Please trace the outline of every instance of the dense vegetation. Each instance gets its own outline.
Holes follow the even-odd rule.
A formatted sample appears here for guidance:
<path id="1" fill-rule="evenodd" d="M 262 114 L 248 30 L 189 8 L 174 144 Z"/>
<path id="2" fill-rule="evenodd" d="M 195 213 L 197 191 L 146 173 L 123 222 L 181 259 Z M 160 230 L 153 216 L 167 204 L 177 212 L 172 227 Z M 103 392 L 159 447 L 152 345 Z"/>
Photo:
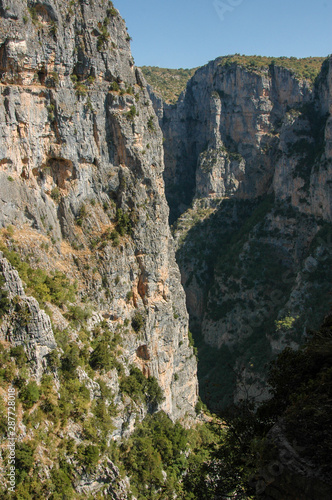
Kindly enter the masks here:
<path id="1" fill-rule="evenodd" d="M 122 443 L 119 456 L 129 476 L 138 499 L 170 499 L 175 492 L 179 498 L 188 499 L 234 498 L 238 499 L 259 498 L 268 486 L 278 481 L 284 487 L 284 476 L 278 472 L 274 474 L 271 465 L 279 462 L 278 450 L 269 436 L 270 429 L 277 422 L 284 422 L 289 443 L 297 443 L 303 459 L 312 464 L 314 470 L 319 470 L 325 481 L 331 481 L 332 433 L 331 407 L 332 381 L 332 314 L 326 320 L 320 330 L 311 336 L 298 352 L 286 348 L 272 364 L 268 379 L 271 389 L 271 399 L 257 406 L 247 399 L 223 412 L 222 417 L 227 426 L 217 419 L 187 431 L 179 423 L 173 424 L 163 412 L 147 416 L 130 438 Z M 289 489 L 285 495 L 289 498 L 295 498 L 297 491 Z M 263 483 L 266 478 L 265 469 L 270 471 L 269 483 Z M 322 498 L 328 498 L 322 492 Z M 291 463 L 289 457 L 286 465 Z"/>
<path id="2" fill-rule="evenodd" d="M 21 278 L 26 285 L 26 293 L 32 295 L 38 300 L 41 305 L 45 305 L 46 302 L 52 302 L 58 306 L 62 306 L 67 303 L 75 300 L 76 296 L 77 285 L 70 282 L 63 272 L 57 271 L 50 274 L 41 269 L 33 269 L 27 262 L 23 261 L 15 250 L 10 250 L 0 241 L 0 249 L 11 264 L 19 273 Z M 4 292 L 1 292 L 3 297 Z"/>
<path id="3" fill-rule="evenodd" d="M 185 88 L 188 81 L 194 74 L 197 68 L 191 69 L 172 69 L 144 66 L 141 69 L 148 83 L 153 87 L 154 91 L 158 94 L 168 103 L 175 103 L 181 93 Z"/>
<path id="4" fill-rule="evenodd" d="M 136 488 L 139 499 L 148 498 L 166 499 L 176 492 L 178 498 L 189 499 L 234 498 L 238 499 L 258 498 L 273 485 L 277 487 L 285 498 L 297 498 L 299 491 L 287 482 L 287 465 L 291 468 L 300 451 L 301 459 L 311 464 L 313 470 L 318 471 L 317 484 L 322 480 L 323 486 L 318 486 L 322 499 L 329 499 L 329 488 L 323 484 L 331 482 L 332 432 L 331 405 L 332 383 L 332 316 L 330 314 L 319 331 L 310 336 L 302 348 L 297 351 L 286 348 L 271 365 L 268 379 L 271 389 L 271 399 L 257 406 L 247 399 L 223 412 L 222 416 L 227 426 L 222 425 L 218 419 L 187 432 L 178 424 L 172 424 L 164 414 L 157 414 L 146 419 L 127 442 L 121 446 L 122 458 Z M 283 463 L 278 449 L 270 436 L 271 427 L 278 422 L 284 422 L 286 438 L 296 449 L 292 458 L 288 457 Z M 162 471 L 168 475 L 163 480 Z M 293 480 L 297 480 L 296 475 L 293 471 Z M 149 491 L 145 485 L 150 484 Z M 304 475 L 302 481 L 307 482 Z"/>

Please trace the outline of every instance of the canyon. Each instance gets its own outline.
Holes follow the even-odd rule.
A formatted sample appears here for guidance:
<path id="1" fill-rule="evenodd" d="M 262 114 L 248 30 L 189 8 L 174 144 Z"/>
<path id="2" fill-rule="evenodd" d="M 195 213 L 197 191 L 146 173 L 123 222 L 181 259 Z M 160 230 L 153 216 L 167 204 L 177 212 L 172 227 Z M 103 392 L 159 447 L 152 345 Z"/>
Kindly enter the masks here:
<path id="1" fill-rule="evenodd" d="M 331 303 L 332 57 L 323 61 L 315 79 L 291 70 L 292 61 L 270 61 L 234 56 L 222 56 L 193 72 L 177 102 L 165 103 L 134 63 L 127 26 L 112 2 L 83 0 L 0 0 L 0 426 L 4 436 L 8 387 L 17 390 L 17 494 L 29 498 L 108 498 L 115 500 L 155 498 L 188 498 L 205 468 L 218 486 L 222 460 L 213 458 L 211 448 L 222 449 L 226 425 L 208 413 L 208 409 L 220 413 L 229 405 L 265 401 L 268 396 L 267 365 L 288 347 L 296 349 L 321 325 Z M 297 477 L 299 491 L 326 498 L 326 475 L 302 462 L 278 423 L 267 434 L 274 444 L 293 453 L 293 462 L 279 480 L 281 495 L 297 496 L 288 483 L 289 470 Z M 274 479 L 258 498 L 281 498 L 273 489 L 278 483 Z M 0 473 L 0 489 L 6 484 L 4 471 Z M 5 436 L 0 446 L 7 459 Z M 239 481 L 231 491 L 244 491 Z"/>

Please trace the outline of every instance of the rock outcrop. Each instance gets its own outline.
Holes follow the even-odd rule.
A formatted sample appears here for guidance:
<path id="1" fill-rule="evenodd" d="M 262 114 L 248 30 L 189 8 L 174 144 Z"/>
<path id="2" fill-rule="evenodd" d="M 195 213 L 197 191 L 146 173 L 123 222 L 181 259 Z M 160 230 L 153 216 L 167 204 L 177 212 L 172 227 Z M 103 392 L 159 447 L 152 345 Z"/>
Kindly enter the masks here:
<path id="1" fill-rule="evenodd" d="M 39 306 L 38 302 L 35 298 L 26 296 L 22 282 L 17 272 L 0 251 L 0 272 L 3 276 L 5 281 L 4 288 L 7 292 L 10 305 L 4 320 L 0 325 L 0 340 L 9 341 L 13 346 L 24 345 L 27 351 L 29 359 L 33 362 L 33 371 L 36 379 L 40 381 L 42 374 L 47 366 L 46 356 L 56 347 L 56 344 L 50 318 Z"/>
<path id="2" fill-rule="evenodd" d="M 229 63 L 227 58 L 218 58 L 196 71 L 176 105 L 166 105 L 154 100 L 165 138 L 165 158 L 166 164 L 165 177 L 167 193 L 174 213 L 172 220 L 183 211 L 183 204 L 189 205 L 194 197 L 219 198 L 236 194 L 237 198 L 251 199 L 273 190 L 279 200 L 292 198 L 292 203 L 305 212 L 314 212 L 316 216 L 331 220 L 330 173 L 325 164 L 331 159 L 330 119 L 326 121 L 330 110 L 331 59 L 325 61 L 319 80 L 313 90 L 307 80 L 295 77 L 290 70 L 272 64 L 265 69 L 255 70 L 233 63 Z M 320 160 L 324 156 L 319 170 L 312 168 L 316 159 Z M 301 159 L 304 164 L 311 163 L 306 167 L 301 167 Z M 182 196 L 178 197 L 177 189 L 181 190 Z M 305 195 L 310 185 L 309 198 Z"/>
<path id="3" fill-rule="evenodd" d="M 164 193 L 162 136 L 142 75 L 134 66 L 125 23 L 111 3 L 82 1 L 68 2 L 57 0 L 26 2 L 3 0 L 0 4 L 2 15 L 0 31 L 0 91 L 1 95 L 0 154 L 1 158 L 0 185 L 1 212 L 0 224 L 3 228 L 12 225 L 15 229 L 15 247 L 24 260 L 30 252 L 30 265 L 52 271 L 61 270 L 72 280 L 77 280 L 80 297 L 90 301 L 90 307 L 108 322 L 113 331 L 132 323 L 136 313 L 142 321 L 135 331 L 129 326 L 124 337 L 126 363 L 139 365 L 145 374 L 156 377 L 164 393 L 164 401 L 160 406 L 174 419 L 193 413 L 197 398 L 196 361 L 188 341 L 188 318 L 168 222 L 168 209 Z"/>
<path id="4" fill-rule="evenodd" d="M 1 295 L 1 353 L 6 361 L 5 380 L 19 388 L 18 440 L 28 453 L 34 453 L 38 470 L 39 494 L 47 499 L 55 491 L 81 498 L 87 495 L 109 495 L 120 500 L 128 498 L 129 480 L 122 478 L 109 454 L 113 441 L 130 435 L 147 414 L 163 409 L 173 421 L 180 419 L 193 420 L 198 397 L 197 362 L 188 335 L 188 317 L 180 274 L 175 258 L 175 247 L 168 223 L 169 211 L 164 192 L 162 134 L 142 74 L 134 65 L 130 50 L 130 39 L 124 21 L 111 2 L 83 0 L 40 0 L 32 1 L 0 0 L 0 159 Z M 29 482 L 27 489 L 38 495 L 37 486 Z"/>

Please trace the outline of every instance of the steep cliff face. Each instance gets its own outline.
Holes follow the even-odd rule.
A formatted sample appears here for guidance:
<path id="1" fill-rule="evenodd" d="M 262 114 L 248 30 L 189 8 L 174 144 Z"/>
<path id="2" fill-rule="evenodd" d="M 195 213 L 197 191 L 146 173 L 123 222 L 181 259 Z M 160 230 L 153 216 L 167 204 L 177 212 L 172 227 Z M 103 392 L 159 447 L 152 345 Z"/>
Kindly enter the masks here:
<path id="1" fill-rule="evenodd" d="M 329 110 L 328 96 L 330 81 L 330 62 L 326 62 L 318 84 L 313 91 L 308 80 L 296 78 L 290 70 L 272 64 L 264 69 L 254 70 L 235 63 L 229 63 L 227 58 L 219 58 L 198 70 L 188 83 L 187 88 L 176 105 L 159 105 L 159 113 L 165 138 L 165 150 L 166 166 L 165 177 L 167 193 L 174 211 L 172 220 L 181 213 L 181 203 L 189 205 L 194 197 L 219 198 L 236 194 L 238 198 L 254 198 L 266 193 L 271 187 L 280 199 L 293 198 L 292 202 L 307 212 L 306 203 L 301 201 L 307 188 L 303 175 L 308 174 L 311 199 L 306 201 L 317 216 L 331 218 L 329 185 L 324 182 L 324 171 L 301 172 L 300 165 L 297 171 L 291 161 L 284 161 L 296 152 L 295 162 L 310 155 L 311 167 L 317 155 L 322 155 L 323 150 L 313 144 L 319 142 L 322 149 L 325 129 L 327 159 L 329 155 L 329 124 L 324 125 Z M 313 199 L 318 196 L 326 201 L 321 208 Z M 315 185 L 320 185 L 320 194 L 314 195 Z M 180 183 L 182 196 L 177 200 L 177 190 Z M 285 162 L 292 171 L 285 172 Z M 290 144 L 298 150 L 289 151 Z M 304 140 L 309 142 L 305 151 Z M 286 187 L 285 177 L 289 179 Z"/>
<path id="2" fill-rule="evenodd" d="M 288 69 L 275 64 L 257 69 L 220 57 L 197 71 L 176 105 L 166 105 L 155 99 L 155 105 L 165 137 L 165 182 L 178 249 L 178 260 L 186 292 L 191 324 L 200 352 L 199 371 L 202 395 L 215 407 L 230 401 L 224 396 L 234 391 L 237 399 L 249 394 L 259 396 L 262 392 L 264 365 L 269 359 L 287 345 L 297 346 L 310 327 L 317 327 L 328 310 L 331 287 L 331 221 L 332 215 L 331 192 L 332 171 L 331 150 L 331 57 L 325 61 L 314 85 L 305 79 L 297 77 Z"/>
<path id="3" fill-rule="evenodd" d="M 0 40 L 1 107 L 0 172 L 1 226 L 15 228 L 11 238 L 3 231 L 3 241 L 9 249 L 14 249 L 33 268 L 42 268 L 50 274 L 57 270 L 65 273 L 70 282 L 77 282 L 78 298 L 83 308 L 89 308 L 93 313 L 91 328 L 105 319 L 111 332 L 121 331 L 123 346 L 121 358 L 127 374 L 130 363 L 139 366 L 146 376 L 156 377 L 163 391 L 164 399 L 160 406 L 174 419 L 193 413 L 197 398 L 196 361 L 188 341 L 188 320 L 180 276 L 175 260 L 172 238 L 168 226 L 168 209 L 164 194 L 162 135 L 141 74 L 134 66 L 125 24 L 111 2 L 85 0 L 68 2 L 57 0 L 29 2 L 2 0 L 0 4 L 1 15 Z M 53 309 L 53 322 L 60 329 L 66 325 L 62 311 L 55 305 L 49 304 Z M 17 344 L 25 340 L 22 332 L 12 333 L 2 327 L 3 337 Z M 52 336 L 45 325 L 40 329 L 43 341 Z M 40 313 L 33 299 L 25 299 Z M 48 346 L 52 350 L 56 346 L 53 340 Z M 117 422 L 120 432 L 123 420 Z M 114 386 L 119 392 L 119 384 L 114 382 Z M 7 275 L 8 288 L 12 286 Z"/>

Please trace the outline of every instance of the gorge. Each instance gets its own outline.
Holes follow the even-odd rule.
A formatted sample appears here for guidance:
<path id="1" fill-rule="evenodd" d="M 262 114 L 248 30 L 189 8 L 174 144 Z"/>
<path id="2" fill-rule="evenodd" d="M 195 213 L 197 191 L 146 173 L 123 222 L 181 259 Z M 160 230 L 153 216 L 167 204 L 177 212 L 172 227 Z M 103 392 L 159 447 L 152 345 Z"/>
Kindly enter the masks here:
<path id="1" fill-rule="evenodd" d="M 308 353 L 297 348 L 310 337 L 308 331 L 319 329 L 331 306 L 331 180 L 332 123 L 331 112 L 332 58 L 324 60 L 315 78 L 305 77 L 275 61 L 255 63 L 249 58 L 221 57 L 196 70 L 175 105 L 164 102 L 146 81 L 142 71 L 134 65 L 126 24 L 111 1 L 99 0 L 0 0 L 0 398 L 1 460 L 0 486 L 2 498 L 110 498 L 114 500 L 161 498 L 285 498 L 272 490 L 275 485 L 287 498 L 328 498 L 330 479 L 325 467 L 301 462 L 278 420 L 286 406 L 261 418 L 266 426 L 247 437 L 255 413 L 245 420 L 248 468 L 238 464 L 244 449 L 232 444 L 232 427 L 207 411 L 221 412 L 234 403 L 265 401 L 275 381 L 268 377 L 266 365 L 290 345 L 300 358 Z M 7 414 L 9 389 L 16 393 L 16 493 L 11 496 L 6 485 L 8 471 Z M 259 486 L 260 475 L 271 463 L 266 436 L 268 431 L 285 471 Z M 317 370 L 309 375 L 329 391 L 329 341 L 327 337 Z M 262 448 L 263 465 L 252 460 L 253 435 Z M 283 445 L 292 453 L 292 463 L 285 460 Z M 289 483 L 289 474 L 297 479 L 297 492 Z M 330 323 L 326 322 L 321 335 L 330 335 Z M 282 389 L 276 384 L 276 398 Z"/>

